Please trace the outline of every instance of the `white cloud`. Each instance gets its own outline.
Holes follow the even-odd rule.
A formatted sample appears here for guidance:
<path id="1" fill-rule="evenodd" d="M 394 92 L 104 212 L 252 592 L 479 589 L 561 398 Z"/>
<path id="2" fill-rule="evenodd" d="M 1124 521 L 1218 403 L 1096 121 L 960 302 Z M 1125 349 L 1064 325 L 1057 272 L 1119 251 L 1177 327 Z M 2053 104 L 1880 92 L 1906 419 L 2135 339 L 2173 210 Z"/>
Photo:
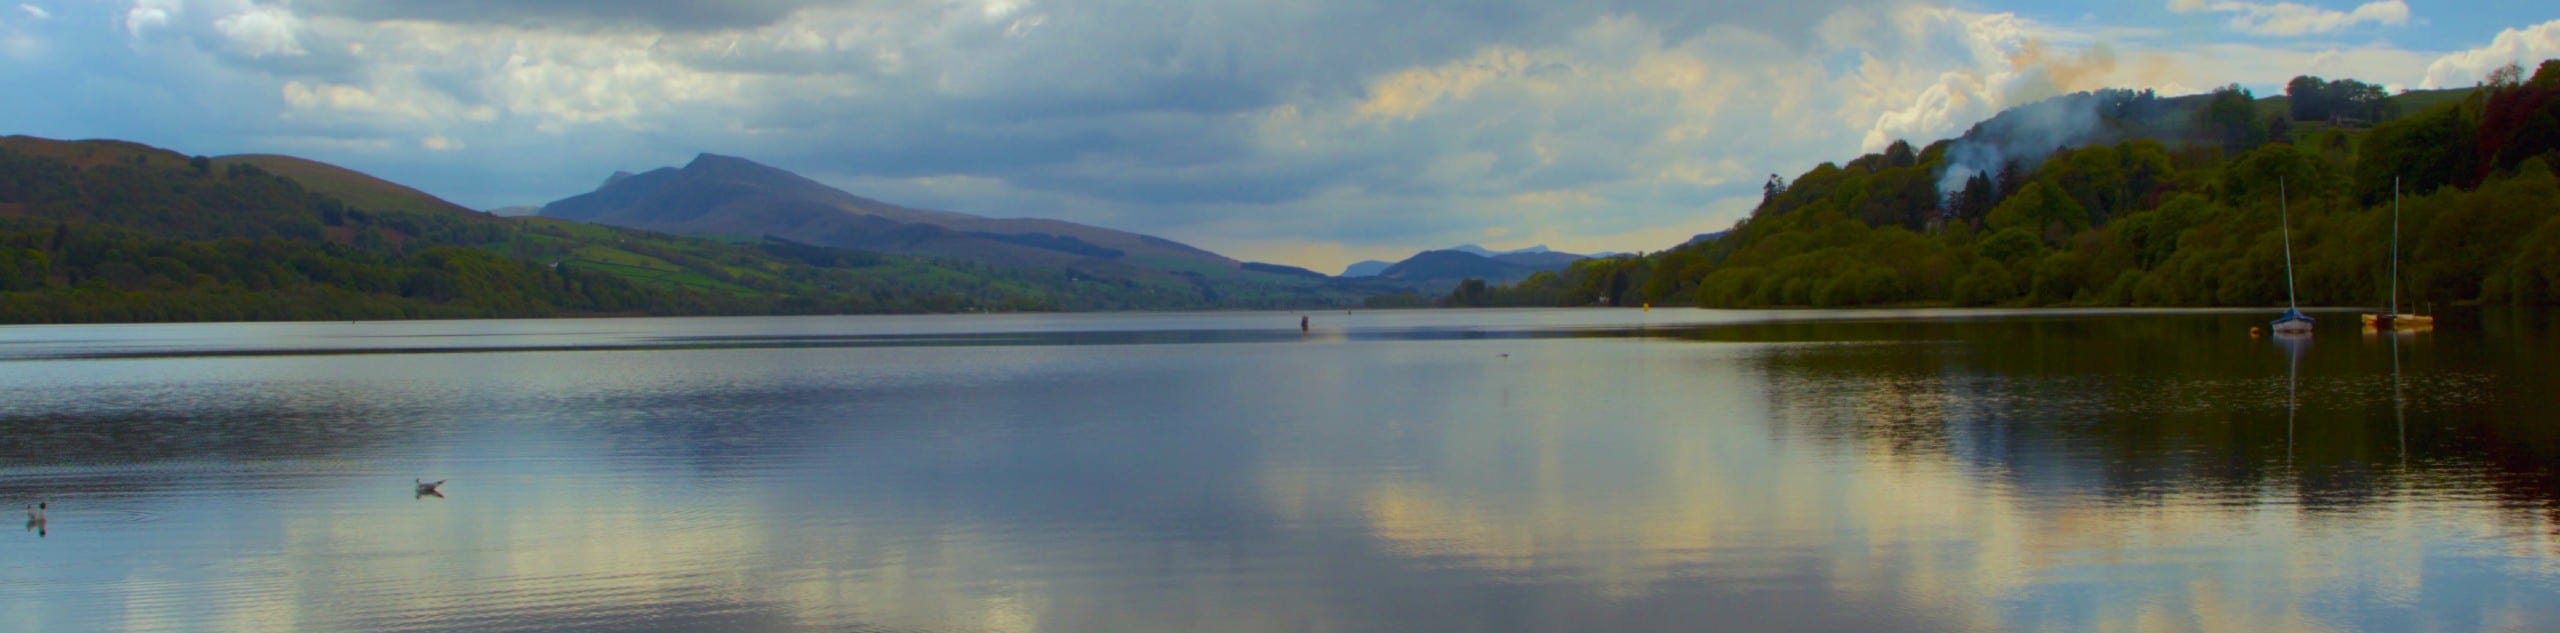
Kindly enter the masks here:
<path id="1" fill-rule="evenodd" d="M 417 165 L 426 189 L 484 207 L 576 194 L 609 170 L 650 168 L 705 151 L 750 156 L 896 202 L 1000 216 L 1047 216 L 1151 232 L 1247 256 L 1322 267 L 1343 263 L 1261 256 L 1286 251 L 1359 258 L 1485 238 L 1489 230 L 1577 250 L 1641 250 L 1677 243 L 1602 243 L 1723 229 L 1745 211 L 1767 173 L 1788 175 L 1902 138 L 1919 144 L 1952 135 L 2001 109 L 2067 91 L 2151 86 L 2171 95 L 2232 81 L 2269 86 L 2302 72 L 2413 84 L 2433 57 L 2377 45 L 2319 50 L 2225 42 L 2164 42 L 2168 32 L 2044 23 L 2016 15 L 1878 0 L 1625 0 L 1607 5 L 1499 0 L 1422 0 L 1346 9 L 1332 1 L 1205 0 L 1132 2 L 774 0 L 754 3 L 489 0 L 413 3 L 390 0 L 133 0 L 105 6 L 142 45 L 121 50 L 254 92 L 234 98 L 265 139 L 292 138 L 333 158 Z M 2177 0 L 2172 8 L 2228 13 L 2256 31 L 2292 29 L 2283 5 Z M 467 146 L 491 176 L 468 180 L 446 162 Z M 2347 24 L 2382 23 L 2375 13 L 2327 12 Z M 1443 26 L 1416 37 L 1410 24 Z"/>
<path id="2" fill-rule="evenodd" d="M 1587 249 L 1642 250 L 1677 243 L 1596 245 L 1592 236 L 1674 236 L 1727 227 L 1748 207 L 1715 202 L 1752 197 L 1765 173 L 1789 174 L 1900 138 L 1921 142 L 1949 135 L 2005 106 L 2135 76 L 2088 36 L 2013 16 L 1930 7 L 1851 7 L 1830 13 L 1811 44 L 1740 25 L 1675 28 L 1638 14 L 1601 13 L 1539 38 L 1504 38 L 1361 73 L 1348 91 L 1300 85 L 1287 50 L 1248 56 L 1201 33 L 1179 33 L 1162 47 L 1093 39 L 1094 16 L 1043 14 L 1044 6 L 1001 2 L 935 5 L 871 4 L 809 7 L 776 24 L 730 31 L 555 30 L 518 26 L 295 16 L 273 5 L 172 5 L 173 15 L 237 15 L 223 41 L 232 54 L 345 58 L 354 72 L 319 77 L 277 71 L 288 124 L 346 129 L 351 137 L 407 136 L 426 149 L 506 145 L 505 133 L 590 138 L 648 131 L 678 155 L 714 150 L 839 172 L 882 197 L 994 215 L 1045 215 L 1158 232 L 1211 244 L 1342 241 L 1341 253 L 1472 240 L 1493 229 Z M 1269 92 L 1268 103 L 1230 106 L 1193 100 L 1239 91 Z M 1268 74 L 1256 83 L 1202 83 L 1199 65 L 1224 76 Z M 1838 74 L 1820 62 L 1837 54 L 1864 61 Z M 1249 16 L 1231 27 L 1246 32 L 1274 18 Z M 921 183 L 978 182 L 957 191 Z M 277 28 L 249 29 L 255 15 Z"/>
<path id="3" fill-rule="evenodd" d="M 130 36 L 137 38 L 145 38 L 154 32 L 166 29 L 179 13 L 183 12 L 184 4 L 179 0 L 136 0 L 131 7 L 127 9 L 121 21 L 123 27 Z"/>
<path id="4" fill-rule="evenodd" d="M 300 43 L 297 33 L 302 27 L 302 19 L 287 9 L 277 5 L 252 5 L 238 12 L 217 18 L 212 24 L 214 29 L 226 38 L 232 51 L 254 58 L 270 56 L 298 56 L 306 54 Z"/>
<path id="5" fill-rule="evenodd" d="M 53 16 L 45 9 L 29 4 L 22 3 L 16 6 L 23 13 L 37 20 L 48 20 Z"/>
<path id="6" fill-rule="evenodd" d="M 2442 56 L 2427 66 L 2421 88 L 2439 88 L 2469 86 L 2481 81 L 2491 70 L 2509 63 L 2517 63 L 2523 66 L 2529 78 L 2539 60 L 2560 58 L 2560 19 L 2526 27 L 2504 29 L 2487 45 Z"/>
<path id="7" fill-rule="evenodd" d="M 2168 6 L 2171 11 L 2181 13 L 2209 12 L 2234 14 L 2227 24 L 2234 31 L 2265 36 L 2296 36 L 2337 32 L 2363 24 L 2400 26 L 2408 23 L 2411 13 L 2403 0 L 2381 0 L 2367 3 L 2343 12 L 2289 2 L 2265 3 L 2233 1 L 2170 0 Z"/>

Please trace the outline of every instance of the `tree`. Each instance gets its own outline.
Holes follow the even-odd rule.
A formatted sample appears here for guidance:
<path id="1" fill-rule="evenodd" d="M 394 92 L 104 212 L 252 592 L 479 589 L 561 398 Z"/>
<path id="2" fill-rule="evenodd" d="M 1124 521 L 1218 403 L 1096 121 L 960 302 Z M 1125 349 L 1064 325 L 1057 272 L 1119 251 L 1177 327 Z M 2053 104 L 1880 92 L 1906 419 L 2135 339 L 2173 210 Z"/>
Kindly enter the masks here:
<path id="1" fill-rule="evenodd" d="M 1916 165 L 1917 161 L 1915 150 L 1907 141 L 1897 139 L 1885 149 L 1883 155 L 1887 167 L 1908 167 Z"/>
<path id="2" fill-rule="evenodd" d="M 2522 69 L 2519 63 L 2511 62 L 2495 69 L 2488 73 L 2484 82 L 2485 86 L 2495 89 L 2504 89 L 2518 87 L 2522 82 Z"/>
<path id="3" fill-rule="evenodd" d="M 2332 81 L 2325 91 L 2332 107 L 2331 117 L 2334 121 L 2343 123 L 2352 120 L 2368 124 L 2379 122 L 2387 117 L 2387 95 L 2381 86 L 2348 79 Z"/>
<path id="4" fill-rule="evenodd" d="M 2380 86 L 2351 79 L 2326 81 L 2314 76 L 2297 76 L 2287 84 L 2288 114 L 2294 121 L 2325 121 L 2343 123 L 2352 120 L 2370 123 L 2379 121 L 2386 117 L 2387 96 Z"/>
<path id="5" fill-rule="evenodd" d="M 1981 222 L 1996 205 L 1996 186 L 1988 173 L 1978 172 L 1966 179 L 1962 189 L 1949 193 L 1945 206 L 1950 217 L 1969 222 Z"/>
<path id="6" fill-rule="evenodd" d="M 1773 173 L 1763 185 L 1764 197 L 1761 206 L 1767 207 L 1780 195 L 1786 192 L 1787 188 L 1786 181 L 1780 176 Z"/>
<path id="7" fill-rule="evenodd" d="M 2286 93 L 2288 100 L 2288 113 L 2291 119 L 2299 121 L 2318 121 L 2327 119 L 2330 108 L 2327 102 L 2326 89 L 2326 82 L 2318 76 L 2296 76 L 2286 84 Z"/>
<path id="8" fill-rule="evenodd" d="M 2263 130 L 2259 126 L 2255 112 L 2255 101 L 2249 90 L 2235 83 L 2216 89 L 2207 108 L 2200 111 L 2202 127 L 2229 152 L 2243 151 L 2257 145 L 2256 140 L 2263 137 Z"/>
<path id="9" fill-rule="evenodd" d="M 2395 178 L 2409 195 L 2425 195 L 2447 185 L 2460 185 L 2480 170 L 2480 141 L 2489 135 L 2459 108 L 2448 106 L 2375 126 L 2364 138 L 2355 167 L 2354 192 L 2364 204 L 2381 204 L 2391 197 Z"/>
<path id="10" fill-rule="evenodd" d="M 2027 183 L 2027 170 L 2022 162 L 2014 158 L 2003 163 L 1997 177 L 1997 190 L 1995 198 L 1999 200 L 2004 200 L 2017 194 Z"/>
<path id="11" fill-rule="evenodd" d="M 1994 230 L 2019 229 L 2029 234 L 2043 236 L 2047 243 L 2058 244 L 2070 235 L 2091 225 L 2087 209 L 2061 188 L 2049 180 L 2039 180 L 1994 208 L 1987 218 L 1988 227 Z"/>

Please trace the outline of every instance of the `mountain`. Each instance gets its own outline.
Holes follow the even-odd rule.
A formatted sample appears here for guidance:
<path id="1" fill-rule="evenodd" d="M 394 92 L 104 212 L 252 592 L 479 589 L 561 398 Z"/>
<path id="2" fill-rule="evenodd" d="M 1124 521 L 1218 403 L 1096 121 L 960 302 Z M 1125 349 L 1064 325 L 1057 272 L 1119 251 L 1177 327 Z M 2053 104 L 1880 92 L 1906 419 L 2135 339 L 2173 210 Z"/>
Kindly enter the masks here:
<path id="1" fill-rule="evenodd" d="M 505 217 L 518 217 L 537 216 L 540 210 L 540 206 L 524 205 L 501 207 L 487 210 L 489 214 Z"/>
<path id="2" fill-rule="evenodd" d="M 1245 270 L 1316 280 L 1329 280 L 1330 277 L 1321 273 L 1301 267 L 1259 262 L 1244 262 L 1239 267 Z"/>
<path id="3" fill-rule="evenodd" d="M 1446 248 L 1441 250 L 1457 251 L 1491 258 L 1506 255 L 1526 255 L 1555 253 L 1544 244 L 1506 251 L 1495 251 L 1477 244 L 1470 243 Z"/>
<path id="4" fill-rule="evenodd" d="M 1444 249 L 1424 251 L 1402 261 L 1393 263 L 1371 260 L 1354 263 L 1345 269 L 1342 278 L 1375 278 L 1385 281 L 1400 282 L 1426 291 L 1439 292 L 1469 278 L 1495 283 L 1515 282 L 1539 271 L 1561 271 L 1590 256 L 1555 251 L 1542 244 L 1509 251 L 1494 251 L 1477 244 L 1462 244 Z"/>
<path id="5" fill-rule="evenodd" d="M 1574 262 L 1588 258 L 1583 255 L 1550 251 L 1541 246 L 1533 250 L 1524 250 L 1502 253 L 1492 256 L 1493 260 L 1527 267 L 1540 270 L 1560 270 L 1569 266 Z"/>
<path id="6" fill-rule="evenodd" d="M 745 237 L 774 236 L 806 244 L 962 259 L 1001 265 L 1065 268 L 1119 279 L 1168 272 L 1232 277 L 1245 273 L 1236 260 L 1162 238 L 1048 219 L 998 219 L 945 211 L 914 209 L 854 195 L 792 173 L 737 157 L 703 154 L 681 168 L 662 168 L 640 173 L 617 172 L 594 191 L 549 203 L 539 213 L 543 217 L 684 234 Z"/>
<path id="7" fill-rule="evenodd" d="M 1440 250 L 1466 253 L 1502 262 L 1544 270 L 1560 270 L 1574 262 L 1591 256 L 1555 251 L 1542 244 L 1506 251 L 1495 251 L 1476 244 L 1464 244 Z"/>
<path id="8" fill-rule="evenodd" d="M 1408 283 L 1431 292 L 1444 292 L 1467 279 L 1477 279 L 1492 283 L 1506 283 L 1524 279 L 1542 269 L 1504 261 L 1474 253 L 1457 250 L 1435 250 L 1423 252 L 1388 267 L 1379 273 L 1378 278 Z"/>
<path id="9" fill-rule="evenodd" d="M 1394 263 L 1378 260 L 1364 260 L 1349 265 L 1340 276 L 1345 278 L 1366 277 L 1375 277 Z"/>
<path id="10" fill-rule="evenodd" d="M 1263 266 L 1218 278 L 1184 271 L 1114 279 L 1070 269 L 1000 265 L 821 246 L 777 238 L 718 240 L 538 217 L 504 217 L 456 207 L 407 187 L 316 161 L 277 156 L 215 160 L 119 140 L 67 141 L 14 136 L 0 139 L 0 246 L 0 323 L 28 323 L 534 317 L 594 315 L 721 315 L 1137 309 L 1270 308 L 1347 305 L 1396 288 L 1350 283 L 1287 267 Z"/>

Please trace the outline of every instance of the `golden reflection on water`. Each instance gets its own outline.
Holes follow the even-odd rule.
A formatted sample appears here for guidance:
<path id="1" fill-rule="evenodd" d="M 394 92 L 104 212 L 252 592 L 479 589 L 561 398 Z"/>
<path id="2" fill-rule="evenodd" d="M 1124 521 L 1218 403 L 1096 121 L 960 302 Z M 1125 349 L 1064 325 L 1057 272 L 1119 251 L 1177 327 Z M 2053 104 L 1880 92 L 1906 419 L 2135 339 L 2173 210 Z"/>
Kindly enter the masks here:
<path id="1" fill-rule="evenodd" d="M 1766 419 L 1783 428 L 1831 428 L 1945 424 L 1946 411 L 1962 405 L 1939 381 L 1880 379 L 1781 396 L 1761 392 L 1724 362 L 1652 368 L 1717 391 L 1701 398 L 1724 408 L 1693 416 L 1603 421 L 1569 408 L 1525 412 L 1523 432 L 1498 434 L 1508 445 L 1452 439 L 1437 456 L 1435 472 L 1367 481 L 1361 504 L 1369 532 L 1401 556 L 1464 565 L 1497 576 L 1564 578 L 1620 599 L 1673 579 L 1705 574 L 1710 582 L 1746 582 L 1784 567 L 1766 564 L 1774 552 L 1825 550 L 1828 567 L 1820 574 L 1839 600 L 1922 603 L 1965 630 L 2010 629 L 2021 622 L 2002 600 L 2054 587 L 2111 582 L 2125 568 L 2173 568 L 2094 603 L 2093 630 L 2158 631 L 2214 630 L 2329 631 L 2342 621 L 2316 613 L 2304 597 L 2355 585 L 2382 596 L 2415 597 L 2432 547 L 2458 542 L 2500 544 L 2519 576 L 2555 578 L 2555 526 L 2548 514 L 2506 508 L 2483 499 L 2400 487 L 2355 516 L 2306 516 L 2297 481 L 2273 480 L 2239 498 L 2224 489 L 2167 489 L 2133 500 L 2079 496 L 2025 498 L 1997 474 L 1962 465 L 1887 433 L 1812 443 L 1740 421 Z M 1661 466 L 1633 471 L 1646 478 L 1608 480 L 1606 493 L 1567 483 L 1576 470 L 1562 446 L 1598 426 L 1647 425 L 1649 444 L 1616 447 L 1653 453 L 1644 459 L 1620 451 L 1605 457 Z M 1309 469 L 1286 469 L 1268 477 L 1270 496 L 1301 506 Z M 1535 485 L 1489 490 L 1471 486 L 1485 474 L 1524 465 Z M 1749 411 L 1757 403 L 1775 403 L 1776 410 Z"/>

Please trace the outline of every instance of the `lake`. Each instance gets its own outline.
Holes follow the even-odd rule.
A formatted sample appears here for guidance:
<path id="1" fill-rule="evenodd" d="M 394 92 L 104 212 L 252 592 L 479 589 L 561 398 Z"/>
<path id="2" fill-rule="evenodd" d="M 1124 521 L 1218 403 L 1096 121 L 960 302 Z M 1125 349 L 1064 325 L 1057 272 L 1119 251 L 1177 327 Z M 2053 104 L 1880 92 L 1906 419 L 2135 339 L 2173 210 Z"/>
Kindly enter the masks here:
<path id="1" fill-rule="evenodd" d="M 1295 313 L 1125 314 L 0 327 L 0 505 L 49 504 L 46 522 L 0 540 L 0 631 L 332 631 L 2549 631 L 2560 617 L 2560 314 L 2450 316 L 2430 334 L 2367 336 L 2336 312 L 2308 344 L 2249 337 L 2274 311 L 2045 311 L 1759 312 L 1586 310 L 1316 312 L 1303 335 Z M 417 494 L 418 479 L 448 481 L 436 496 Z"/>

